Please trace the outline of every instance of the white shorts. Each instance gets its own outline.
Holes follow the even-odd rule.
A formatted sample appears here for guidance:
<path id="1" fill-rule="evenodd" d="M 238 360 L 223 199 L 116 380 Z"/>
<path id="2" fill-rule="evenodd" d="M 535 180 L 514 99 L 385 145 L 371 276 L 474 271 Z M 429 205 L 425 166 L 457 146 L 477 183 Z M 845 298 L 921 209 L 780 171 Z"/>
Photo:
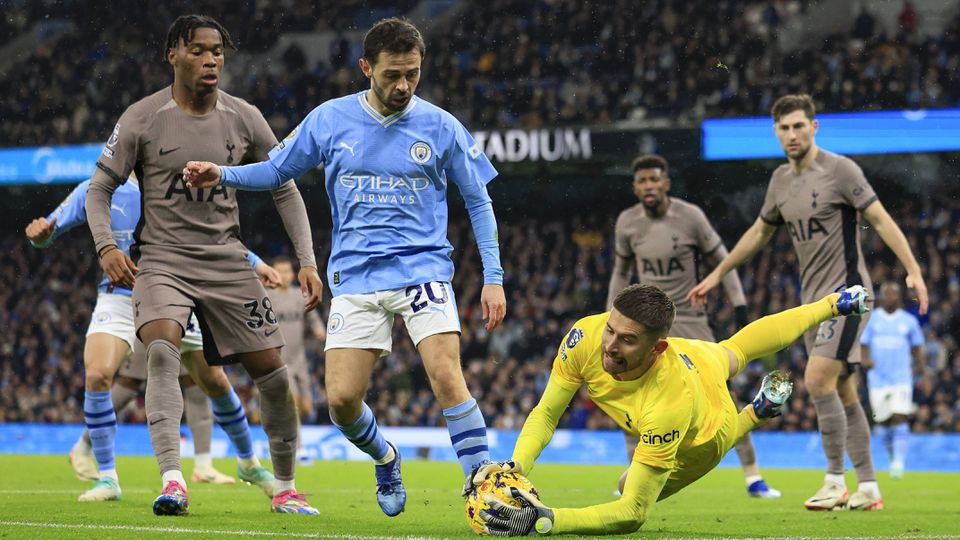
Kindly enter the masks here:
<path id="1" fill-rule="evenodd" d="M 134 346 L 135 330 L 131 296 L 102 292 L 98 294 L 97 300 L 86 335 L 87 337 L 95 333 L 105 333 L 126 341 L 131 351 Z"/>
<path id="2" fill-rule="evenodd" d="M 392 351 L 392 329 L 395 315 L 400 315 L 415 346 L 426 337 L 442 333 L 462 331 L 454 293 L 450 282 L 431 282 L 424 284 L 366 294 L 346 295 L 335 296 L 332 300 L 328 322 L 325 350 L 342 348 L 381 349 L 381 356 L 386 356 Z"/>
<path id="3" fill-rule="evenodd" d="M 89 336 L 94 333 L 105 333 L 119 338 L 127 342 L 132 351 L 136 335 L 134 320 L 132 300 L 130 296 L 111 293 L 99 293 L 97 300 L 86 335 Z M 196 317 L 192 314 L 182 339 L 181 348 L 182 353 L 202 350 L 202 337 Z"/>
<path id="4" fill-rule="evenodd" d="M 869 389 L 869 397 L 874 419 L 877 422 L 883 422 L 887 420 L 892 416 L 896 414 L 908 416 L 912 414 L 914 409 L 912 397 L 913 390 L 911 385 L 898 385 L 886 387 Z"/>

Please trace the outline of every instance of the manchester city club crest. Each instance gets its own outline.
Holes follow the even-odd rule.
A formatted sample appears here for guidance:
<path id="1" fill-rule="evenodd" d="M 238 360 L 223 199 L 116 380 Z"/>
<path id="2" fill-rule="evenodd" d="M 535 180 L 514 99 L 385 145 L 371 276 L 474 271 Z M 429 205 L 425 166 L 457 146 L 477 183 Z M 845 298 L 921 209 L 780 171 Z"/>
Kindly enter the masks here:
<path id="1" fill-rule="evenodd" d="M 334 313 L 330 315 L 327 328 L 328 334 L 335 334 L 342 330 L 344 323 L 344 319 L 340 313 Z"/>
<path id="2" fill-rule="evenodd" d="M 410 153 L 412 159 L 416 162 L 422 164 L 428 162 L 432 155 L 432 151 L 430 147 L 426 142 L 418 141 L 411 146 Z"/>

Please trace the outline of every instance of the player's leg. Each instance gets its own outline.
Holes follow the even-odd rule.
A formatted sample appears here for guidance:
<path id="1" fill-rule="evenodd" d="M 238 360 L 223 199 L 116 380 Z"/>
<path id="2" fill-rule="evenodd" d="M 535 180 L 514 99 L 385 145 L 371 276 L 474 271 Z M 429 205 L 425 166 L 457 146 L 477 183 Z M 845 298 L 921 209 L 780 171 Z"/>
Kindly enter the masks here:
<path id="1" fill-rule="evenodd" d="M 756 498 L 778 498 L 782 496 L 781 492 L 770 487 L 764 479 L 757 464 L 756 453 L 752 438 L 749 432 L 746 432 L 734 447 L 740 462 L 744 475 L 748 496 Z M 734 402 L 737 407 L 743 409 L 742 405 L 734 396 Z"/>
<path id="2" fill-rule="evenodd" d="M 805 503 L 806 508 L 812 510 L 829 510 L 845 503 L 849 495 L 844 478 L 844 457 L 847 434 L 847 417 L 837 388 L 837 384 L 841 373 L 845 368 L 844 363 L 831 358 L 820 356 L 810 356 L 804 374 L 804 380 L 816 413 L 824 451 L 827 459 L 827 471 L 823 487 Z"/>
<path id="3" fill-rule="evenodd" d="M 269 447 L 275 475 L 275 492 L 272 502 L 272 511 L 280 513 L 317 514 L 317 510 L 309 505 L 303 496 L 296 491 L 295 482 L 295 462 L 299 425 L 296 408 L 290 391 L 287 370 L 281 359 L 279 347 L 255 352 L 236 354 L 239 361 L 254 381 L 260 393 L 262 426 L 268 437 Z"/>
<path id="4" fill-rule="evenodd" d="M 89 431 L 85 427 L 80 437 L 71 449 L 69 456 L 69 461 L 78 479 L 83 480 L 98 480 L 100 476 L 93 454 Z M 125 409 L 137 396 L 141 382 L 118 374 L 115 378 L 110 392 L 115 414 L 119 420 Z M 130 362 L 129 358 L 121 364 L 120 372 L 122 373 L 124 365 Z"/>
<path id="5" fill-rule="evenodd" d="M 884 504 L 877 481 L 872 460 L 870 427 L 860 399 L 858 384 L 857 364 L 847 364 L 848 368 L 841 375 L 838 382 L 838 392 L 843 404 L 847 425 L 846 451 L 854 466 L 858 482 L 857 491 L 851 494 L 845 506 L 852 510 L 882 510 Z"/>
<path id="6" fill-rule="evenodd" d="M 120 499 L 121 493 L 115 462 L 116 415 L 110 391 L 114 376 L 120 365 L 129 353 L 130 348 L 128 342 L 114 335 L 101 332 L 88 334 L 84 349 L 85 383 L 85 391 L 83 408 L 85 425 L 90 437 L 91 445 L 99 470 L 99 479 L 93 488 L 79 496 L 79 501 L 95 501 Z"/>
<path id="7" fill-rule="evenodd" d="M 891 478 L 898 479 L 902 478 L 904 474 L 906 456 L 909 444 L 910 428 L 907 414 L 894 414 L 890 420 L 889 430 L 891 434 L 891 459 L 890 472 Z"/>
<path id="8" fill-rule="evenodd" d="M 156 515 L 186 515 L 188 511 L 187 485 L 182 473 L 180 457 L 180 428 L 184 405 L 179 382 L 181 363 L 180 345 L 183 328 L 176 319 L 155 319 L 140 327 L 139 336 L 144 344 L 148 370 L 145 404 L 148 425 L 151 441 L 161 474 L 162 494 L 154 501 L 153 510 Z"/>
<path id="9" fill-rule="evenodd" d="M 386 300 L 389 309 L 402 315 L 411 338 L 418 348 L 433 391 L 443 411 L 451 441 L 465 477 L 470 478 L 474 469 L 489 461 L 489 451 L 485 420 L 478 404 L 469 391 L 461 368 L 460 349 L 460 324 L 455 295 L 450 282 L 430 282 L 392 292 Z"/>
<path id="10" fill-rule="evenodd" d="M 312 417 L 313 413 L 313 404 L 310 397 L 309 380 L 305 361 L 303 362 L 298 362 L 294 365 L 287 364 L 290 388 L 296 405 L 301 427 L 304 420 Z M 298 433 L 298 444 L 297 453 L 298 461 L 301 466 L 308 466 L 312 464 L 311 458 L 305 451 L 303 446 L 302 429 Z"/>
<path id="11" fill-rule="evenodd" d="M 196 387 L 203 396 L 204 402 L 211 407 L 212 416 L 228 436 L 238 453 L 238 476 L 247 483 L 258 485 L 269 498 L 275 494 L 275 480 L 272 474 L 262 466 L 253 452 L 252 438 L 244 409 L 239 397 L 231 385 L 222 367 L 209 365 L 205 360 L 201 350 L 194 349 L 183 353 L 183 363 L 191 380 L 196 382 Z M 193 480 L 201 482 L 208 481 L 214 477 L 225 477 L 210 464 L 205 470 L 199 462 L 192 476 Z M 216 483 L 233 483 L 231 477 L 231 482 L 220 481 Z"/>
<path id="12" fill-rule="evenodd" d="M 406 494 L 401 475 L 401 457 L 398 449 L 383 437 L 373 412 L 363 399 L 377 359 L 388 354 L 392 347 L 393 314 L 381 306 L 379 293 L 356 295 L 341 295 L 333 298 L 330 309 L 330 326 L 325 346 L 325 387 L 332 421 L 349 441 L 374 460 L 377 485 L 377 500 L 382 511 L 389 516 L 396 516 L 405 509 Z"/>
<path id="13" fill-rule="evenodd" d="M 332 421 L 350 442 L 374 460 L 377 485 L 377 500 L 381 510 L 392 518 L 405 510 L 406 494 L 401 475 L 401 457 L 398 449 L 382 435 L 373 411 L 363 400 L 376 361 L 383 353 L 384 349 L 333 348 L 326 351 L 325 387 Z M 327 346 L 337 346 L 339 340 L 327 341 Z"/>

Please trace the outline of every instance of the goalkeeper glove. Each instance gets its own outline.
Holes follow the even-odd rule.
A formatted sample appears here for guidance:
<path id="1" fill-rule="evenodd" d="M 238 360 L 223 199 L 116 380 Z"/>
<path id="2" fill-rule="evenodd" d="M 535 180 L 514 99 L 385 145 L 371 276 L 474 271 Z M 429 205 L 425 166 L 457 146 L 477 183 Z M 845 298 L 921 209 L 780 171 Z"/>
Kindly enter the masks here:
<path id="1" fill-rule="evenodd" d="M 510 460 L 502 461 L 487 461 L 480 463 L 474 467 L 466 479 L 461 495 L 465 498 L 476 489 L 491 474 L 498 472 L 514 472 L 519 474 L 523 474 L 522 468 L 517 462 Z"/>
<path id="2" fill-rule="evenodd" d="M 553 529 L 554 521 L 554 514 L 553 510 L 545 506 L 535 497 L 528 492 L 511 486 L 510 495 L 522 505 L 518 508 L 504 503 L 488 492 L 484 497 L 484 501 L 489 505 L 492 512 L 487 510 L 481 510 L 479 516 L 484 522 L 487 533 L 493 536 L 514 536 L 543 535 L 547 534 Z"/>

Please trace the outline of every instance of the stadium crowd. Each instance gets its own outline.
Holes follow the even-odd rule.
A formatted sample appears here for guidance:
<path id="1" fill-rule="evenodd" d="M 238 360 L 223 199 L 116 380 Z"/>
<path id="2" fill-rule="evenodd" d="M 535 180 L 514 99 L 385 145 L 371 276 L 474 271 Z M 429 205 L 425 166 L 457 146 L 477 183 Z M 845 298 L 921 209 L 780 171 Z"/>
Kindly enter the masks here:
<path id="1" fill-rule="evenodd" d="M 559 342 L 578 317 L 603 310 L 612 254 L 613 212 L 563 221 L 552 218 L 501 216 L 500 234 L 509 313 L 503 327 L 491 333 L 484 331 L 479 310 L 481 267 L 466 217 L 452 219 L 449 236 L 456 249 L 454 285 L 464 326 L 462 353 L 467 380 L 491 427 L 519 428 L 544 387 Z M 48 250 L 31 249 L 19 231 L 0 236 L 0 421 L 81 422 L 80 405 L 83 392 L 82 357 L 84 334 L 95 299 L 99 270 L 87 230 L 81 229 L 66 235 Z M 960 431 L 960 367 L 956 338 L 960 333 L 960 231 L 949 225 L 960 222 L 960 203 L 946 199 L 936 209 L 907 201 L 891 210 L 925 267 L 932 311 L 923 319 L 927 340 L 925 369 L 916 373 L 914 431 Z M 442 426 L 442 414 L 432 395 L 418 355 L 397 322 L 393 353 L 383 361 L 384 370 L 373 379 L 367 400 L 384 425 Z M 740 272 L 753 318 L 793 306 L 798 300 L 798 278 L 795 254 L 783 231 Z M 815 430 L 816 417 L 800 377 L 806 357 L 799 342 L 766 363 L 756 362 L 733 383 L 740 400 L 751 400 L 764 372 L 776 365 L 793 373 L 796 388 L 785 416 L 768 424 L 766 429 Z M 903 278 L 903 272 L 875 234 L 865 231 L 863 246 L 874 283 Z M 584 391 L 572 404 L 560 425 L 573 428 L 615 428 L 611 421 L 589 399 Z M 307 340 L 316 413 L 304 423 L 329 423 L 322 382 L 324 373 L 322 343 Z M 717 294 L 711 304 L 719 339 L 734 333 L 732 308 Z M 230 372 L 252 420 L 257 421 L 259 408 L 255 388 L 238 369 Z M 275 255 L 285 249 L 273 239 L 257 233 L 247 236 L 248 244 L 263 255 Z M 329 245 L 329 231 L 320 227 L 314 237 L 319 250 Z M 128 420 L 143 419 L 142 401 L 125 413 Z"/>
<path id="2" fill-rule="evenodd" d="M 920 108 L 960 106 L 960 14 L 953 18 L 939 37 L 922 37 L 916 30 L 916 17 L 902 16 L 899 31 L 888 34 L 868 11 L 860 12 L 849 31 L 790 50 L 781 50 L 779 34 L 809 3 L 798 0 L 696 1 L 654 0 L 635 10 L 630 0 L 585 3 L 572 0 L 494 0 L 465 3 L 454 24 L 439 24 L 427 35 L 428 49 L 421 95 L 451 111 L 467 125 L 484 128 L 518 126 L 527 128 L 574 123 L 602 124 L 633 118 L 654 117 L 689 118 L 766 113 L 777 95 L 801 90 L 817 97 L 819 110 L 838 111 L 872 108 Z M 281 69 L 270 71 L 259 65 L 227 64 L 229 91 L 259 106 L 277 133 L 286 133 L 319 102 L 363 88 L 363 77 L 355 63 L 360 44 L 339 31 L 364 27 L 370 19 L 407 12 L 416 2 L 314 2 L 302 0 L 231 0 L 214 4 L 181 0 L 141 4 L 70 1 L 14 3 L 4 24 L 7 40 L 39 20 L 81 20 L 50 47 L 40 46 L 14 61 L 0 84 L 0 146 L 20 146 L 102 141 L 107 137 L 116 118 L 130 102 L 168 84 L 170 68 L 160 60 L 166 26 L 178 13 L 208 10 L 221 18 L 244 52 L 261 53 L 271 48 L 284 31 L 336 31 L 328 54 L 313 66 L 297 44 L 278 53 Z"/>

